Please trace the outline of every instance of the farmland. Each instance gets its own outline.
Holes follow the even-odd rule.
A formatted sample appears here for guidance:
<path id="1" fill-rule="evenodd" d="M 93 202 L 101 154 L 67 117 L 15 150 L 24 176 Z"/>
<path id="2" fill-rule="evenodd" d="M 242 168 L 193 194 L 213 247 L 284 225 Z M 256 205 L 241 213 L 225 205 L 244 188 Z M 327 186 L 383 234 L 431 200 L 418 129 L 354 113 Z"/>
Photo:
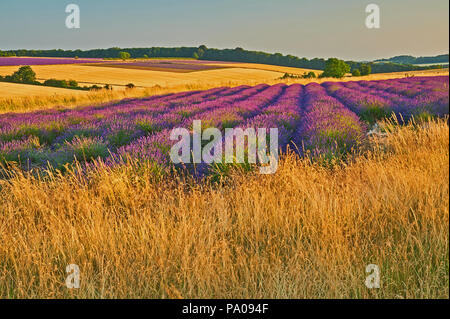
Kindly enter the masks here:
<path id="1" fill-rule="evenodd" d="M 33 69 L 36 73 L 38 80 L 42 81 L 54 78 L 59 79 L 72 79 L 84 84 L 111 85 L 117 89 L 123 89 L 125 85 L 131 82 L 142 88 L 149 88 L 155 86 L 167 88 L 176 86 L 197 85 L 203 85 L 211 88 L 226 85 L 254 85 L 260 83 L 272 83 L 281 82 L 280 78 L 284 73 L 299 74 L 314 72 L 319 76 L 323 71 L 252 63 L 239 63 L 215 61 L 203 61 L 180 59 L 148 59 L 146 60 L 134 60 L 126 62 L 99 60 L 103 63 L 58 64 L 54 65 L 33 65 Z M 417 76 L 448 75 L 448 69 L 439 70 L 414 71 L 406 73 L 383 73 L 362 77 L 363 80 L 373 80 L 405 77 L 405 74 Z M 18 65 L 2 65 L 0 69 L 0 76 L 9 75 L 18 70 Z M 314 79 L 284 80 L 294 83 L 324 82 L 332 79 Z M 53 60 L 48 58 L 40 58 L 37 60 Z M 355 80 L 350 77 L 344 80 Z M 8 96 L 0 93 L 0 97 Z M 81 59 L 72 61 L 87 61 Z M 14 97 L 13 93 L 7 97 Z M 22 60 L 27 58 L 16 58 Z M 28 58 L 32 60 L 38 58 Z M 0 81 L 0 86 L 4 85 Z"/>
<path id="2" fill-rule="evenodd" d="M 177 72 L 181 73 L 201 71 L 219 69 L 227 67 L 215 65 L 211 63 L 206 63 L 210 61 L 200 61 L 192 60 L 194 61 L 184 60 L 158 60 L 156 61 L 122 62 L 95 64 L 92 66 L 113 67 L 118 68 L 133 69 L 148 70 L 168 72 Z"/>
<path id="3" fill-rule="evenodd" d="M 157 85 L 165 87 L 176 85 L 203 83 L 210 81 L 220 85 L 219 83 L 224 83 L 228 81 L 237 81 L 243 79 L 251 79 L 262 82 L 274 79 L 283 75 L 279 72 L 254 69 L 229 68 L 225 69 L 199 71 L 197 72 L 182 73 L 166 71 L 160 71 L 111 67 L 99 67 L 88 65 L 54 65 L 50 66 L 36 66 L 32 68 L 36 72 L 38 80 L 43 80 L 52 78 L 65 79 L 74 79 L 80 83 L 93 84 L 110 84 L 114 86 L 123 86 L 131 82 L 140 87 L 149 87 Z M 6 75 L 17 71 L 18 67 L 0 67 L 0 75 Z"/>
<path id="4" fill-rule="evenodd" d="M 0 242 L 0 298 L 204 298 L 448 298 L 448 222 L 449 112 L 448 77 L 445 70 L 422 73 L 412 77 L 396 74 L 376 74 L 359 81 L 322 79 L 308 80 L 278 80 L 280 72 L 272 70 L 272 66 L 257 66 L 266 69 L 237 68 L 228 62 L 224 69 L 172 72 L 85 65 L 35 65 L 38 75 L 67 78 L 106 79 L 111 84 L 111 74 L 116 74 L 115 82 L 128 83 L 124 74 L 133 74 L 133 81 L 144 87 L 128 90 L 82 92 L 77 96 L 60 94 L 30 100 L 18 109 L 13 99 L 0 110 Z M 177 126 L 191 130 L 193 120 L 201 120 L 205 127 L 217 127 L 221 131 L 233 127 L 278 127 L 281 154 L 277 171 L 274 175 L 260 176 L 253 165 L 204 166 L 174 165 L 167 154 L 174 141 L 169 140 L 170 131 Z M 83 275 L 80 289 L 69 292 L 63 284 L 66 264 L 79 264 Z M 366 264 L 381 264 L 383 289 L 369 291 L 364 284 Z M 156 85 L 140 73 L 174 79 L 165 87 Z M 31 96 L 33 89 L 59 89 L 12 83 L 0 83 L 21 88 Z M 226 85 L 221 75 L 233 73 L 227 80 L 234 85 Z M 209 75 L 210 84 L 199 77 Z"/>
<path id="5" fill-rule="evenodd" d="M 260 83 L 274 84 L 279 83 L 291 84 L 295 83 L 306 84 L 311 82 L 342 81 L 354 81 L 353 77 L 346 77 L 341 80 L 329 78 L 315 79 L 279 79 L 284 73 L 299 74 L 312 71 L 318 75 L 323 71 L 250 63 L 239 63 L 215 61 L 201 61 L 185 59 L 167 59 L 158 59 L 134 60 L 129 62 L 109 61 L 94 64 L 62 65 L 32 65 L 33 70 L 37 73 L 38 80 L 42 82 L 49 79 L 74 79 L 82 85 L 111 85 L 115 92 L 82 92 L 68 89 L 36 87 L 28 85 L 0 82 L 0 113 L 11 111 L 17 112 L 52 107 L 89 105 L 93 103 L 100 103 L 127 97 L 142 97 L 156 94 L 173 93 L 189 90 L 203 90 L 223 86 L 256 85 Z M 175 62 L 175 64 L 212 66 L 216 69 L 182 73 L 158 70 L 134 69 L 125 66 L 140 62 L 155 63 Z M 415 71 L 406 73 L 396 73 L 376 74 L 360 77 L 361 80 L 380 80 L 398 78 L 402 78 L 406 76 L 429 76 L 448 75 L 448 69 L 438 70 Z M 0 76 L 9 75 L 18 70 L 18 66 L 0 66 Z M 131 82 L 137 86 L 134 90 L 125 90 L 125 85 Z M 99 67 L 104 64 L 119 64 L 120 68 L 104 67 Z"/>
<path id="6" fill-rule="evenodd" d="M 162 312 L 166 318 L 282 318 L 301 317 L 309 305 L 313 313 L 330 311 L 331 307 L 362 300 L 384 303 L 439 303 L 450 298 L 450 130 L 449 1 L 290 1 L 86 1 L 0 1 L 0 264 L 0 300 L 21 311 L 16 302 L 45 303 L 107 299 L 131 313 L 141 307 L 150 315 Z M 384 312 L 383 307 L 371 307 L 370 312 Z"/>

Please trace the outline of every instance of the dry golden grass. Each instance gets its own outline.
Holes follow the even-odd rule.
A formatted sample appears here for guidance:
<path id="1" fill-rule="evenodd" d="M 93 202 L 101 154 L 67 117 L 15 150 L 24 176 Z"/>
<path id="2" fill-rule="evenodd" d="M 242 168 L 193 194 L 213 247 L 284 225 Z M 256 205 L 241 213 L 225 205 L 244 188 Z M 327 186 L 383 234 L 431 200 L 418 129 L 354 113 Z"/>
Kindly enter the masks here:
<path id="1" fill-rule="evenodd" d="M 391 127 L 391 133 L 385 138 L 372 141 L 365 152 L 356 156 L 351 164 L 326 168 L 292 155 L 285 156 L 276 174 L 267 176 L 236 173 L 220 185 L 194 183 L 181 177 L 157 179 L 146 169 L 137 169 L 127 165 L 114 171 L 100 166 L 98 172 L 84 178 L 75 174 L 53 175 L 47 180 L 11 171 L 10 179 L 0 181 L 0 298 L 84 298 L 141 297 L 156 298 L 319 298 L 449 298 L 449 128 L 446 121 L 436 121 L 421 127 Z M 70 290 L 65 287 L 65 267 L 72 262 L 80 266 L 81 273 L 81 289 Z M 381 270 L 381 288 L 370 290 L 364 286 L 366 264 L 378 264 Z"/>
<path id="2" fill-rule="evenodd" d="M 133 97 L 142 97 L 154 94 L 158 94 L 165 91 L 156 87 L 157 88 L 150 89 L 113 90 L 87 91 L 68 90 L 72 93 L 70 94 L 40 95 L 6 97 L 0 98 L 0 114 L 11 112 L 23 112 L 53 108 L 59 109 L 80 106 L 96 104 L 116 100 Z M 41 88 L 41 86 L 36 87 Z"/>

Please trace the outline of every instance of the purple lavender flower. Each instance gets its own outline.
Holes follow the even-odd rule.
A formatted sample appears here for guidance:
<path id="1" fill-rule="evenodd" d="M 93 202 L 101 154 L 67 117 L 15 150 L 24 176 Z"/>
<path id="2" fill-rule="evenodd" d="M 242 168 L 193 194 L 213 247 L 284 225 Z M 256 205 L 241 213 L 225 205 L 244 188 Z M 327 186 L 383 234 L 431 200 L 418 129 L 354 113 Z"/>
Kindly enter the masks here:
<path id="1" fill-rule="evenodd" d="M 289 85 L 279 84 L 271 86 L 264 84 L 254 86 L 224 87 L 201 91 L 193 91 L 161 95 L 138 99 L 134 98 L 93 106 L 62 110 L 58 109 L 36 111 L 25 113 L 9 113 L 0 115 L 0 161 L 18 161 L 25 167 L 30 164 L 44 167 L 49 162 L 57 168 L 76 160 L 88 163 L 100 158 L 109 165 L 121 164 L 127 157 L 137 161 L 151 162 L 161 167 L 171 167 L 169 152 L 174 142 L 169 140 L 171 129 L 181 127 L 191 131 L 193 120 L 201 120 L 203 127 L 217 127 L 223 134 L 226 128 L 278 128 L 279 147 L 283 150 L 293 141 L 303 155 L 303 149 L 320 154 L 341 154 L 359 145 L 365 135 L 366 127 L 365 121 L 376 120 L 378 115 L 386 116 L 393 112 L 406 118 L 423 114 L 441 116 L 449 114 L 448 77 L 424 77 L 375 81 L 312 83 L 305 86 L 298 84 Z"/>

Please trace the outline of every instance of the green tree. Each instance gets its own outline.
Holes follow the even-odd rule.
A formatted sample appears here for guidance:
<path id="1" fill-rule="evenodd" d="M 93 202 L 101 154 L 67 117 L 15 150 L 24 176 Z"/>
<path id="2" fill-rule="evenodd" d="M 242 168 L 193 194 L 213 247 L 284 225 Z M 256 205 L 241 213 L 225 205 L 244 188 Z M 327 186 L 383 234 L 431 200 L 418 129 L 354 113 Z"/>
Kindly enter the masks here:
<path id="1" fill-rule="evenodd" d="M 311 71 L 307 73 L 305 72 L 306 74 L 302 77 L 307 78 L 316 78 L 316 74 L 313 72 Z"/>
<path id="2" fill-rule="evenodd" d="M 355 69 L 352 71 L 352 75 L 355 76 L 361 76 L 360 70 L 359 69 Z"/>
<path id="3" fill-rule="evenodd" d="M 74 80 L 69 80 L 68 83 L 69 87 L 76 88 L 78 87 L 78 82 Z"/>
<path id="4" fill-rule="evenodd" d="M 65 80 L 49 79 L 45 81 L 44 81 L 43 85 L 46 86 L 59 87 L 63 88 L 67 88 L 69 85 L 67 81 Z"/>
<path id="5" fill-rule="evenodd" d="M 30 66 L 23 66 L 19 68 L 19 70 L 14 73 L 10 76 L 7 77 L 7 79 L 13 82 L 22 83 L 26 83 L 30 84 L 36 82 L 36 74 L 32 69 Z"/>
<path id="6" fill-rule="evenodd" d="M 367 75 L 371 74 L 371 66 L 368 64 L 362 64 L 360 67 L 360 71 L 361 75 Z"/>
<path id="7" fill-rule="evenodd" d="M 321 77 L 327 77 L 340 78 L 344 77 L 346 73 L 350 72 L 350 66 L 343 61 L 336 58 L 331 58 L 326 61 L 325 66 L 324 72 L 321 75 Z"/>
<path id="8" fill-rule="evenodd" d="M 118 55 L 120 59 L 125 60 L 130 59 L 131 56 L 130 53 L 129 53 L 125 51 L 120 51 Z"/>

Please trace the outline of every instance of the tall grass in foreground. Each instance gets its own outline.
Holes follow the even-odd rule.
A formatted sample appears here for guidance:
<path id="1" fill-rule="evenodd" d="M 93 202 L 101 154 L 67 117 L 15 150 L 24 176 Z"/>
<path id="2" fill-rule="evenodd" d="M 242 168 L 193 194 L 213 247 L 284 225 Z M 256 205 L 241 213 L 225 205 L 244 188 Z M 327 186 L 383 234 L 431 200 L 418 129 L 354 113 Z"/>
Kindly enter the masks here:
<path id="1" fill-rule="evenodd" d="M 114 298 L 197 298 L 201 297 L 224 298 L 449 298 L 449 128 L 446 121 L 434 121 L 422 126 L 398 127 L 390 124 L 387 137 L 373 139 L 364 152 L 356 156 L 350 164 L 326 168 L 289 154 L 284 157 L 276 174 L 267 176 L 235 173 L 219 185 L 194 183 L 183 177 L 157 179 L 148 170 L 125 166 L 115 171 L 99 167 L 98 172 L 86 178 L 69 173 L 63 176 L 55 175 L 47 180 L 12 171 L 9 179 L 0 181 L 0 298 Z M 80 266 L 81 273 L 81 289 L 68 290 L 65 286 L 65 267 L 72 262 Z M 369 290 L 364 284 L 366 264 L 378 264 L 381 270 L 381 288 Z"/>

